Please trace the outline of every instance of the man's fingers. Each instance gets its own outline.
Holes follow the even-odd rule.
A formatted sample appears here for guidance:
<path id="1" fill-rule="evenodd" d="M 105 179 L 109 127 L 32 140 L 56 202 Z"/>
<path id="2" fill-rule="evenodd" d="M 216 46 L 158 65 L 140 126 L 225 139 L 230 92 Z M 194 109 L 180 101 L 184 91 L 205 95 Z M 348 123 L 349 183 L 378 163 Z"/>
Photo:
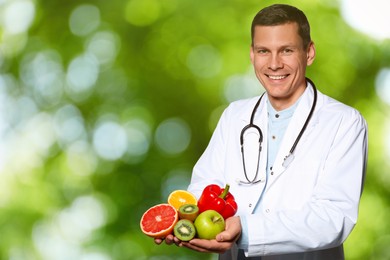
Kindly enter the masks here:
<path id="1" fill-rule="evenodd" d="M 154 238 L 154 242 L 158 245 L 160 245 L 163 241 L 163 239 L 156 238 L 155 240 Z"/>
<path id="2" fill-rule="evenodd" d="M 194 239 L 190 240 L 192 241 L 186 242 L 182 242 L 182 246 L 201 252 L 218 253 L 222 253 L 229 249 L 231 247 L 231 243 L 229 242 L 219 242 L 215 240 Z"/>
<path id="3" fill-rule="evenodd" d="M 228 232 L 224 231 L 217 235 L 216 240 L 219 242 L 228 241 L 232 240 L 230 238 L 230 234 Z"/>

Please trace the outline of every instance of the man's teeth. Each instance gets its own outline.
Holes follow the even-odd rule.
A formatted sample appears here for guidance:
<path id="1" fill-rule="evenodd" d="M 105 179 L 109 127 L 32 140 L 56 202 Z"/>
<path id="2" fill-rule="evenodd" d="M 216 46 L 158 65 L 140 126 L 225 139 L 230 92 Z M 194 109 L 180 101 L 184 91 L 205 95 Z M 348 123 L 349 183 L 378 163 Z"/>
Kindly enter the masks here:
<path id="1" fill-rule="evenodd" d="M 285 75 L 281 76 L 275 76 L 269 75 L 269 78 L 274 80 L 278 80 L 282 79 L 286 77 Z"/>

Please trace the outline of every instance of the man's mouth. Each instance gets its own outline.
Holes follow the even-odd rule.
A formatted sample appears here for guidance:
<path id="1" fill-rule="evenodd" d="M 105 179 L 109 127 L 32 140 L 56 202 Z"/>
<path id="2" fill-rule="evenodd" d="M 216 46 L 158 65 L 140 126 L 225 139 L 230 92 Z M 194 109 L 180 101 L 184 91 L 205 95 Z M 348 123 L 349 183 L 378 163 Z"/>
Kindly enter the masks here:
<path id="1" fill-rule="evenodd" d="M 273 80 L 280 80 L 285 78 L 289 75 L 268 75 L 266 76 Z"/>

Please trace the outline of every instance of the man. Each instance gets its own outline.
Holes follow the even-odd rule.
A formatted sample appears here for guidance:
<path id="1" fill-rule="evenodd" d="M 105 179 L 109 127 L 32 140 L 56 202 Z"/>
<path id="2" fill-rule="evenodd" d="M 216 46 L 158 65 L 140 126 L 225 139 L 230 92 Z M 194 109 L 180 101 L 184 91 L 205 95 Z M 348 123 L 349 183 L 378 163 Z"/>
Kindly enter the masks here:
<path id="1" fill-rule="evenodd" d="M 365 175 L 367 151 L 367 125 L 359 112 L 317 91 L 313 82 L 306 78 L 306 67 L 312 64 L 315 58 L 315 48 L 310 36 L 310 28 L 306 17 L 302 11 L 289 5 L 272 5 L 260 11 L 255 17 L 252 24 L 252 41 L 250 56 L 257 78 L 267 91 L 264 96 L 234 102 L 224 111 L 206 150 L 195 166 L 189 190 L 199 197 L 204 187 L 212 182 L 221 186 L 229 183 L 231 193 L 235 196 L 238 206 L 237 215 L 226 220 L 226 229 L 213 241 L 194 239 L 188 242 L 182 242 L 170 235 L 165 239 L 167 244 L 174 243 L 197 251 L 221 253 L 220 259 L 244 259 L 249 256 L 254 259 L 345 259 L 342 245 L 357 222 L 358 208 Z M 263 135 L 263 142 L 257 141 Z M 240 139 L 243 143 L 242 153 Z"/>

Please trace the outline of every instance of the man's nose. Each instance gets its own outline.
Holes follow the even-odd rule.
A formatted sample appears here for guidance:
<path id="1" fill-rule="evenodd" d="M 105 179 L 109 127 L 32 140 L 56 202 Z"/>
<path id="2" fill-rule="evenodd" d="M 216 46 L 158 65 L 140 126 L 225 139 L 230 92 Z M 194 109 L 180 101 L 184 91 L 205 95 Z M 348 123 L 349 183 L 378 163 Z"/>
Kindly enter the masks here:
<path id="1" fill-rule="evenodd" d="M 268 68 L 272 70 L 276 70 L 281 68 L 283 67 L 283 63 L 281 57 L 277 54 L 272 54 L 269 59 L 269 61 Z"/>

